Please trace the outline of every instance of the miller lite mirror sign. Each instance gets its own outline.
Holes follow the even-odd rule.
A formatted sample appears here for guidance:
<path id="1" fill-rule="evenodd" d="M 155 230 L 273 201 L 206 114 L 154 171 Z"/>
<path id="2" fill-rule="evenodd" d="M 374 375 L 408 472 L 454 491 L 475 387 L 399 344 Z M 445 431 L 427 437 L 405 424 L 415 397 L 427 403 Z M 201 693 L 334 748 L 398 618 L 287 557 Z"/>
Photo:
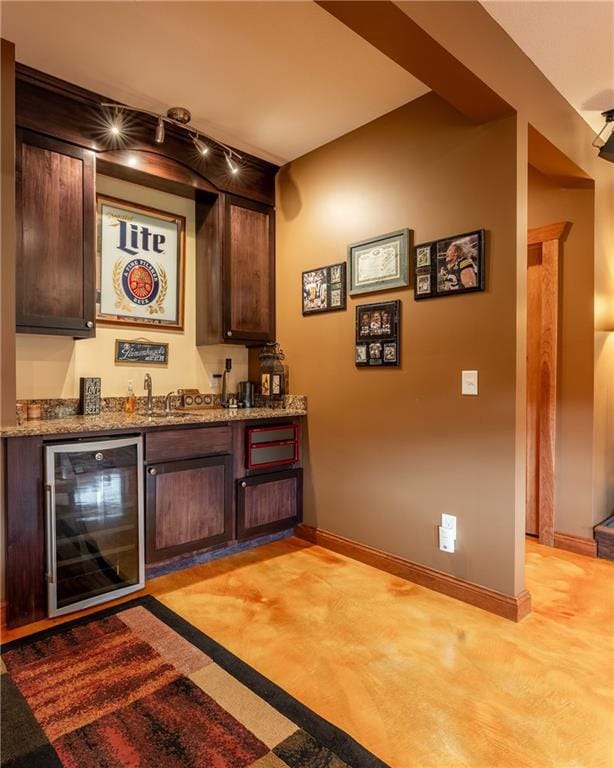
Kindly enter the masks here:
<path id="1" fill-rule="evenodd" d="M 174 329 L 183 329 L 184 242 L 185 222 L 184 217 L 99 195 L 97 199 L 98 225 L 97 279 L 97 321 L 104 323 L 114 323 Z"/>

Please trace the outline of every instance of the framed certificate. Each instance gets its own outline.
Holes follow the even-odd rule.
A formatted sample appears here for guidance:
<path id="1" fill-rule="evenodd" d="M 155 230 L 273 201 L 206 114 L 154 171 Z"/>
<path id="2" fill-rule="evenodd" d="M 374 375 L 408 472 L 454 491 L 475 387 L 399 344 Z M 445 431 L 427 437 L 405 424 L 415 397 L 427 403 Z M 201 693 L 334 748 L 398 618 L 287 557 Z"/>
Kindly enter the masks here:
<path id="1" fill-rule="evenodd" d="M 183 330 L 184 302 L 185 217 L 116 199 L 97 195 L 97 224 L 96 303 L 98 322 Z"/>
<path id="2" fill-rule="evenodd" d="M 391 233 L 348 245 L 348 262 L 350 279 L 349 294 L 354 295 L 409 286 L 408 254 L 410 234 L 410 230 L 402 229 Z"/>

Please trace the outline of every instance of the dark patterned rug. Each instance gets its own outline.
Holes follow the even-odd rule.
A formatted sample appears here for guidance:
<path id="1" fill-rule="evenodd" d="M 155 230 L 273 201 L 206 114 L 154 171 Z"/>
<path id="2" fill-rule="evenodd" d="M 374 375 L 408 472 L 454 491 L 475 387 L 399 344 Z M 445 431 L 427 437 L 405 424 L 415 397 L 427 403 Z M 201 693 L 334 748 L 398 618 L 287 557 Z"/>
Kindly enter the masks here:
<path id="1" fill-rule="evenodd" d="M 152 597 L 144 597 L 13 642 L 2 647 L 1 766 L 11 768 L 249 768 L 388 768 L 349 736 L 306 707 Z"/>

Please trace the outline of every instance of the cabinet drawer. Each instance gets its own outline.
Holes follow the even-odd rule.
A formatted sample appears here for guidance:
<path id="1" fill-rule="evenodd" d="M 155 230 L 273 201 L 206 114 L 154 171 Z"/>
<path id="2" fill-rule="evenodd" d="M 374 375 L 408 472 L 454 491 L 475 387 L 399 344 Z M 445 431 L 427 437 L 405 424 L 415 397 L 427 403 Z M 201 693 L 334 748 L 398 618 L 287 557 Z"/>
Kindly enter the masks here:
<path id="1" fill-rule="evenodd" d="M 302 519 L 302 469 L 293 469 L 262 475 L 244 478 L 238 481 L 237 509 L 238 513 L 238 538 L 242 539 L 289 528 Z"/>
<path id="2" fill-rule="evenodd" d="M 230 426 L 178 429 L 149 433 L 146 437 L 146 445 L 145 456 L 148 463 L 209 455 L 232 453 L 232 435 Z"/>

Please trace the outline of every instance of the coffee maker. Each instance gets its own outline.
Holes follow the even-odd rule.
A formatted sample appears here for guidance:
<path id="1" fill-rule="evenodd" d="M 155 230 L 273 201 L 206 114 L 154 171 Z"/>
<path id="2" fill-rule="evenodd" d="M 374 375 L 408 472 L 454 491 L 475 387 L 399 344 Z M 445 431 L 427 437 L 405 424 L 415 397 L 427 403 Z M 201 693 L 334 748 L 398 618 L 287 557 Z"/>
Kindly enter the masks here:
<path id="1" fill-rule="evenodd" d="M 238 383 L 237 401 L 240 407 L 251 408 L 254 406 L 254 400 L 255 386 L 253 382 L 249 381 L 242 381 Z"/>

